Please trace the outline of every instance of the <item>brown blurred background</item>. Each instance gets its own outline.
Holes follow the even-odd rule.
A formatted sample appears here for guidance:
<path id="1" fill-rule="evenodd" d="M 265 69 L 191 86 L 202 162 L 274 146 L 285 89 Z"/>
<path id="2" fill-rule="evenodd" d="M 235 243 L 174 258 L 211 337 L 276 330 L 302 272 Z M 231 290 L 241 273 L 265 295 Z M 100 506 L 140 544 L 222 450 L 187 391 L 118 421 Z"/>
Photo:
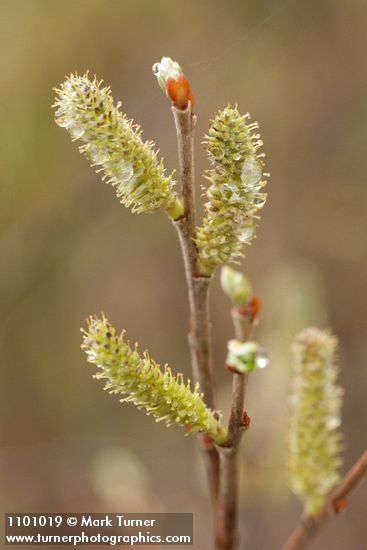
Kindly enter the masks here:
<path id="1" fill-rule="evenodd" d="M 286 486 L 286 413 L 292 337 L 304 325 L 330 326 L 340 339 L 341 379 L 346 391 L 344 412 L 345 470 L 366 447 L 366 347 L 367 203 L 366 168 L 367 105 L 366 2 L 362 0 L 226 0 L 177 1 L 155 0 L 0 0 L 0 146 L 1 152 L 0 229 L 1 479 L 2 508 L 7 511 L 193 511 L 195 515 L 195 545 L 197 549 L 211 549 L 209 509 L 202 465 L 194 440 L 184 438 L 181 429 L 167 429 L 103 392 L 81 350 L 79 329 L 87 315 L 103 310 L 118 328 L 126 327 L 129 337 L 149 349 L 153 357 L 188 375 L 190 371 L 186 335 L 188 312 L 183 270 L 175 232 L 164 214 L 134 216 L 118 203 L 111 188 L 103 184 L 65 133 L 53 123 L 53 90 L 69 72 L 90 70 L 111 85 L 115 99 L 123 101 L 123 109 L 144 127 L 144 137 L 156 140 L 170 170 L 176 166 L 176 142 L 169 104 L 151 74 L 151 65 L 166 54 L 182 63 L 196 97 L 198 193 L 207 161 L 200 141 L 215 110 L 235 101 L 242 112 L 250 111 L 260 123 L 271 176 L 268 201 L 254 246 L 249 249 L 243 266 L 264 304 L 257 338 L 266 346 L 272 365 L 251 377 L 247 403 L 253 423 L 243 446 L 241 527 L 243 549 L 276 550 L 296 521 L 301 508 Z M 366 544 L 367 485 L 356 494 L 346 515 L 328 525 L 311 547 L 316 550 L 363 550 Z M 222 369 L 226 341 L 232 334 L 228 302 L 221 291 L 216 277 L 212 293 L 213 332 L 219 393 L 223 407 L 228 403 L 230 376 Z"/>

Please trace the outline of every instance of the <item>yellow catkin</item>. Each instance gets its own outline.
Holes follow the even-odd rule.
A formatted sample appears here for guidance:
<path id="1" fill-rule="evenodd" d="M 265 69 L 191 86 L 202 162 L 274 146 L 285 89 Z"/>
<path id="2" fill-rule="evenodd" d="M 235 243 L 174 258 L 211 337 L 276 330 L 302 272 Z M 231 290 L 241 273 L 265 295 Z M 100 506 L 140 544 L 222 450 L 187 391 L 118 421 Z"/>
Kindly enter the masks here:
<path id="1" fill-rule="evenodd" d="M 341 422 L 342 388 L 336 384 L 338 372 L 336 361 L 337 339 L 329 331 L 316 328 L 306 328 L 299 333 L 293 345 L 294 362 L 290 408 L 289 449 L 289 471 L 291 488 L 304 504 L 305 513 L 309 516 L 316 515 L 324 503 L 326 496 L 339 480 L 341 437 L 339 429 Z"/>
<path id="2" fill-rule="evenodd" d="M 177 424 L 185 427 L 188 433 L 205 432 L 215 441 L 220 444 L 226 441 L 227 434 L 214 413 L 204 405 L 203 396 L 199 391 L 198 384 L 192 392 L 189 380 L 186 384 L 181 374 L 173 375 L 170 368 L 166 366 L 162 370 L 149 356 L 146 351 L 141 357 L 136 346 L 132 347 L 124 339 L 124 332 L 118 335 L 113 327 L 103 315 L 101 319 L 89 317 L 87 330 L 83 330 L 83 339 L 82 348 L 87 355 L 89 362 L 95 364 L 99 370 L 95 378 L 107 380 L 105 388 L 111 393 L 124 395 L 122 401 L 130 402 L 150 415 L 154 416 L 157 422 L 164 421 L 167 426 Z"/>
<path id="3" fill-rule="evenodd" d="M 87 73 L 82 76 L 71 74 L 59 88 L 54 106 L 56 108 L 55 119 L 56 123 L 67 130 L 73 139 L 81 143 L 80 151 L 87 156 L 92 165 L 98 167 L 97 171 L 103 173 L 103 179 L 113 186 L 120 201 L 134 212 L 140 213 L 163 209 L 174 219 L 180 217 L 184 209 L 174 193 L 172 176 L 166 176 L 163 161 L 158 159 L 153 142 L 141 140 L 141 129 L 120 112 L 120 103 L 115 104 L 111 95 L 109 87 L 102 87 L 102 81 L 92 80 Z"/>
<path id="4" fill-rule="evenodd" d="M 207 171 L 206 176 L 211 184 L 206 191 L 207 201 L 205 205 L 206 213 L 201 226 L 197 231 L 196 242 L 199 252 L 199 271 L 205 275 L 210 275 L 218 265 L 237 261 L 243 254 L 244 246 L 250 243 L 255 236 L 256 222 L 259 217 L 259 210 L 265 205 L 266 195 L 263 190 L 266 184 L 264 179 L 262 158 L 264 154 L 257 151 L 263 144 L 257 131 L 257 123 L 250 123 L 248 114 L 241 116 L 237 109 L 229 106 L 222 111 L 218 112 L 211 124 L 205 142 L 213 168 Z"/>

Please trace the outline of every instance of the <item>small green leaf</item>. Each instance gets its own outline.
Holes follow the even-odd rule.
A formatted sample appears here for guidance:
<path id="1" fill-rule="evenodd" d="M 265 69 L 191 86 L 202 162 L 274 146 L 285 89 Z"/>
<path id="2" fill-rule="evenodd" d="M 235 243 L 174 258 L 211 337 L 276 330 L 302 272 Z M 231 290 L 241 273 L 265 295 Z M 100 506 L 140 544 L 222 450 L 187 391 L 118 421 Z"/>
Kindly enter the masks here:
<path id="1" fill-rule="evenodd" d="M 270 363 L 264 349 L 257 343 L 253 341 L 249 341 L 244 343 L 237 340 L 230 340 L 228 343 L 228 352 L 226 360 L 226 364 L 241 374 L 254 371 L 260 368 L 264 368 Z"/>
<path id="2" fill-rule="evenodd" d="M 253 295 L 252 288 L 249 280 L 240 272 L 235 270 L 228 266 L 223 266 L 221 272 L 221 285 L 223 290 L 229 297 L 234 305 L 239 306 L 249 303 Z"/>

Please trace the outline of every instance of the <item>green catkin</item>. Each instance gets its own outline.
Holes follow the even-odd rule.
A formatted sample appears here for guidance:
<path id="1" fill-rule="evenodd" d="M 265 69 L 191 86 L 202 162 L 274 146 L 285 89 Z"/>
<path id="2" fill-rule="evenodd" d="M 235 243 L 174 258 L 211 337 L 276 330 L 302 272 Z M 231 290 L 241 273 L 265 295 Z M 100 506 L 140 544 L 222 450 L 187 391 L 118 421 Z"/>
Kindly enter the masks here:
<path id="1" fill-rule="evenodd" d="M 138 213 L 163 209 L 174 219 L 179 218 L 183 211 L 182 205 L 174 193 L 172 175 L 166 177 L 163 160 L 159 160 L 152 141 L 141 141 L 141 129 L 120 112 L 120 103 L 114 104 L 109 87 L 102 87 L 102 81 L 91 80 L 87 73 L 82 76 L 71 74 L 61 86 L 57 89 L 55 120 L 58 125 L 65 128 L 73 139 L 83 143 L 79 148 L 81 153 L 85 154 L 93 166 L 98 166 L 97 172 L 103 172 L 103 179 L 112 184 L 121 203 Z"/>
<path id="2" fill-rule="evenodd" d="M 227 434 L 214 413 L 206 407 L 197 384 L 193 392 L 190 387 L 190 381 L 185 383 L 181 374 L 173 375 L 169 367 L 165 366 L 163 370 L 150 358 L 147 352 L 140 356 L 136 344 L 134 348 L 124 340 L 125 331 L 118 335 L 113 327 L 103 315 L 101 319 L 89 317 L 87 330 L 83 330 L 83 340 L 82 349 L 86 352 L 89 362 L 94 364 L 100 369 L 95 378 L 106 380 L 105 389 L 114 394 L 124 394 L 122 402 L 131 402 L 140 409 L 144 409 L 147 414 L 154 416 L 157 422 L 164 421 L 167 426 L 178 424 L 185 427 L 189 433 L 205 432 L 220 444 L 226 442 Z"/>
<path id="3" fill-rule="evenodd" d="M 212 122 L 204 142 L 207 147 L 209 159 L 214 168 L 207 171 L 206 178 L 212 183 L 207 190 L 206 214 L 201 225 L 198 229 L 195 241 L 199 251 L 199 272 L 204 275 L 210 275 L 218 265 L 237 261 L 243 254 L 244 245 L 249 244 L 254 237 L 258 212 L 265 205 L 266 195 L 262 190 L 267 183 L 263 178 L 263 154 L 258 151 L 262 144 L 259 134 L 254 133 L 258 127 L 257 123 L 248 123 L 249 115 L 241 116 L 237 109 L 227 106 L 223 111 L 219 111 Z"/>
<path id="4" fill-rule="evenodd" d="M 290 403 L 289 460 L 290 487 L 303 503 L 306 515 L 313 516 L 318 513 L 325 501 L 326 496 L 339 480 L 339 468 L 342 462 L 340 457 L 341 445 L 341 435 L 339 429 L 341 423 L 342 389 L 336 383 L 338 372 L 336 361 L 337 339 L 330 332 L 314 328 L 306 328 L 299 333 L 293 346 L 294 361 L 292 391 Z"/>

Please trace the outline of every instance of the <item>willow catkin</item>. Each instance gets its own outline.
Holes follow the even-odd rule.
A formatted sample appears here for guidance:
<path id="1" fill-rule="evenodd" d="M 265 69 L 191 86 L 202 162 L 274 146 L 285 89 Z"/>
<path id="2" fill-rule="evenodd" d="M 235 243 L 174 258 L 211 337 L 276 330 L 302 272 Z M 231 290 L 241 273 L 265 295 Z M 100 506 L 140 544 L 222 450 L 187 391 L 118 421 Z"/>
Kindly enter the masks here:
<path id="1" fill-rule="evenodd" d="M 94 377 L 106 380 L 105 389 L 111 393 L 125 395 L 121 401 L 130 402 L 150 415 L 154 416 L 157 422 L 164 421 L 167 426 L 178 424 L 186 427 L 188 433 L 205 432 L 218 443 L 223 443 L 227 437 L 226 431 L 221 425 L 215 414 L 205 406 L 202 395 L 197 384 L 192 392 L 189 380 L 186 384 L 181 374 L 173 375 L 170 368 L 166 366 L 162 370 L 149 356 L 147 351 L 141 356 L 136 345 L 132 347 L 125 339 L 125 333 L 117 334 L 115 329 L 103 315 L 101 319 L 89 317 L 87 330 L 83 330 L 83 339 L 82 348 L 87 355 L 89 362 L 95 364 L 100 371 Z"/>
<path id="2" fill-rule="evenodd" d="M 299 333 L 293 345 L 294 362 L 292 388 L 290 403 L 289 452 L 289 468 L 291 488 L 304 504 L 305 513 L 309 516 L 317 514 L 324 502 L 326 496 L 339 480 L 341 437 L 339 429 L 341 422 L 342 388 L 336 384 L 338 372 L 336 361 L 337 339 L 328 331 L 315 328 L 306 328 Z"/>
<path id="3" fill-rule="evenodd" d="M 265 204 L 267 194 L 262 191 L 267 182 L 263 179 L 263 154 L 257 151 L 263 144 L 257 131 L 257 123 L 249 123 L 250 114 L 241 116 L 237 109 L 228 106 L 223 111 L 219 111 L 212 122 L 204 142 L 207 147 L 209 159 L 214 167 L 206 172 L 206 177 L 211 184 L 206 191 L 207 201 L 205 205 L 206 212 L 202 224 L 198 229 L 195 241 L 199 252 L 199 271 L 205 275 L 210 275 L 218 265 L 237 261 L 243 254 L 244 246 L 250 243 L 255 235 L 256 223 L 259 218 L 259 211 Z"/>
<path id="4" fill-rule="evenodd" d="M 71 74 L 59 88 L 54 106 L 56 108 L 55 119 L 56 123 L 67 130 L 73 139 L 83 144 L 79 147 L 81 153 L 85 154 L 93 166 L 99 166 L 97 171 L 103 173 L 103 179 L 113 186 L 120 201 L 134 212 L 151 212 L 158 209 L 164 209 L 174 219 L 179 218 L 183 211 L 182 206 L 173 191 L 172 175 L 166 177 L 163 160 L 159 160 L 152 141 L 142 141 L 140 128 L 120 112 L 120 103 L 114 104 L 109 87 L 102 87 L 102 81 L 91 80 L 87 73 L 82 76 Z"/>

